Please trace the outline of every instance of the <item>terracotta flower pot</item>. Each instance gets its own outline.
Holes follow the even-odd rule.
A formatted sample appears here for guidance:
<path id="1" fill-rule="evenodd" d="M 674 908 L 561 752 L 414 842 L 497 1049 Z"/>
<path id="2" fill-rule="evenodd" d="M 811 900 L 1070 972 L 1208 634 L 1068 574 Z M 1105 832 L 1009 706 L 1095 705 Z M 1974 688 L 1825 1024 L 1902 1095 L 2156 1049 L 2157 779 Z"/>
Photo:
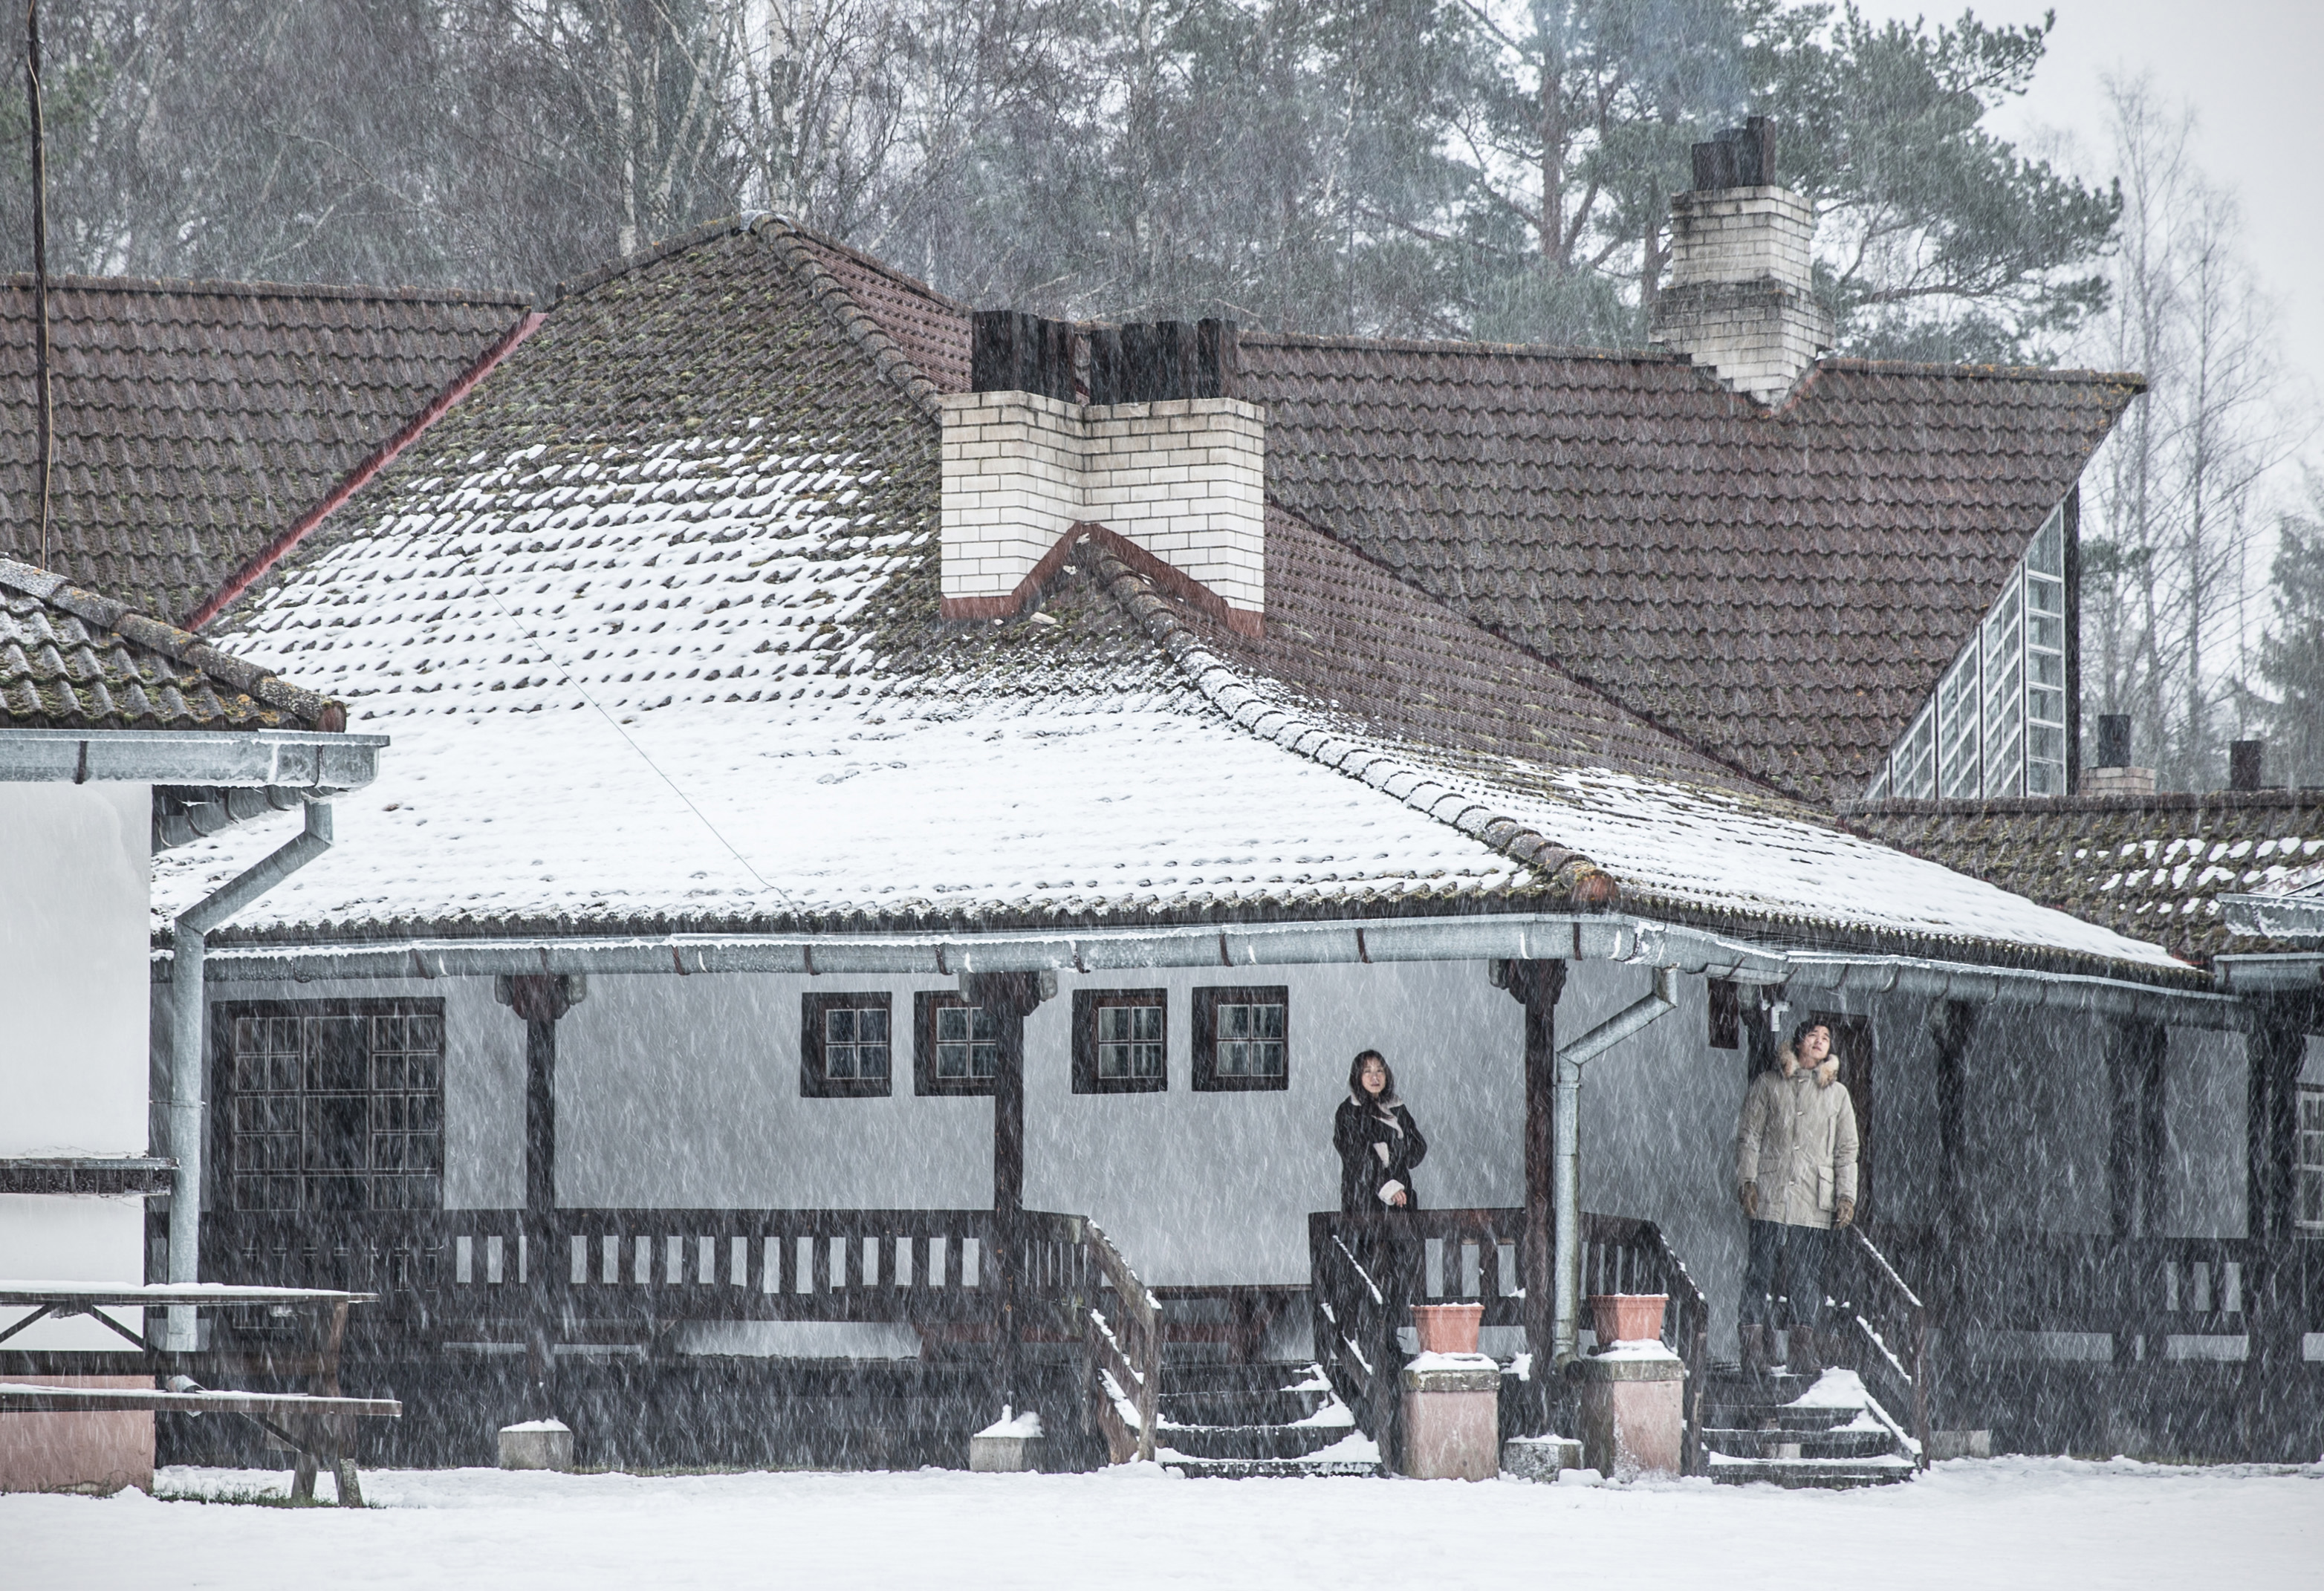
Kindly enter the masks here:
<path id="1" fill-rule="evenodd" d="M 1622 1341 L 1660 1340 L 1667 1294 L 1606 1294 L 1590 1296 L 1588 1301 L 1593 1315 L 1596 1338 L 1601 1347 Z"/>
<path id="2" fill-rule="evenodd" d="M 1483 1312 L 1481 1303 L 1414 1305 L 1410 1309 L 1421 1352 L 1472 1354 L 1477 1352 Z"/>

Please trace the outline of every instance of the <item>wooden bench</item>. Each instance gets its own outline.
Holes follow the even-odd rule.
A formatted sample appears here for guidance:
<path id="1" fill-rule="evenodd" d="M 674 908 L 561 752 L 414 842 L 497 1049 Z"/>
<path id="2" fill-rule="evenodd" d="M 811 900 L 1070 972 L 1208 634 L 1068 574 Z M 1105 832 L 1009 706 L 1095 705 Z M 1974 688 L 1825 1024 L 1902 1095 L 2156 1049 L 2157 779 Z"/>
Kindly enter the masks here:
<path id="1" fill-rule="evenodd" d="M 331 1468 L 341 1506 L 363 1504 L 354 1458 L 354 1421 L 369 1417 L 399 1418 L 402 1408 L 396 1400 L 346 1397 L 338 1391 L 338 1357 L 350 1304 L 372 1301 L 375 1295 L 318 1289 L 231 1286 L 213 1283 L 166 1283 L 133 1286 L 35 1282 L 0 1282 L 0 1311 L 24 1309 L 31 1312 L 0 1332 L 3 1344 L 41 1320 L 86 1316 L 107 1327 L 137 1347 L 126 1366 L 119 1354 L 101 1356 L 103 1373 L 124 1369 L 164 1378 L 166 1389 L 63 1387 L 0 1381 L 0 1412 L 117 1412 L 225 1413 L 250 1419 L 298 1454 L 291 1498 L 311 1502 L 319 1469 Z M 309 1347 L 294 1361 L 312 1389 L 302 1393 L 268 1393 L 203 1388 L 187 1375 L 213 1356 L 166 1349 L 104 1312 L 109 1310 L 160 1311 L 230 1307 L 314 1312 Z M 20 1375 L 69 1375 L 100 1371 L 100 1356 L 58 1351 L 6 1354 L 7 1368 Z"/>

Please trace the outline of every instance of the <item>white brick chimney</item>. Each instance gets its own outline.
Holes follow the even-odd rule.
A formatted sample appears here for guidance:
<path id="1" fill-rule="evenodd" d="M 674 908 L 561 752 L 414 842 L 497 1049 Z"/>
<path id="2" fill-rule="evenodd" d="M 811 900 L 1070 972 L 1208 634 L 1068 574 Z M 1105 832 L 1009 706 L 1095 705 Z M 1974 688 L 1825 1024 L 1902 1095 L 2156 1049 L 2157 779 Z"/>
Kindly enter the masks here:
<path id="1" fill-rule="evenodd" d="M 1673 197 L 1671 279 L 1656 298 L 1650 338 L 1712 368 L 1724 384 L 1765 404 L 1780 400 L 1834 339 L 1833 318 L 1812 296 L 1813 207 L 1803 197 L 1774 183 L 1774 133 L 1763 117 L 1752 117 L 1743 129 L 1729 129 L 1712 143 L 1694 145 L 1695 190 Z"/>
<path id="2" fill-rule="evenodd" d="M 978 317 L 974 385 L 1008 381 L 1010 388 L 945 394 L 942 414 L 941 599 L 946 619 L 991 618 L 1019 612 L 1067 556 L 1071 532 L 1094 526 L 1111 532 L 1153 560 L 1149 571 L 1240 631 L 1259 633 L 1264 612 L 1264 411 L 1228 395 L 1176 396 L 1102 403 L 1076 400 L 1136 390 L 1216 393 L 1232 382 L 1232 328 L 1204 322 L 1198 353 L 1196 328 L 1177 323 L 1061 336 L 1059 324 L 994 315 Z"/>

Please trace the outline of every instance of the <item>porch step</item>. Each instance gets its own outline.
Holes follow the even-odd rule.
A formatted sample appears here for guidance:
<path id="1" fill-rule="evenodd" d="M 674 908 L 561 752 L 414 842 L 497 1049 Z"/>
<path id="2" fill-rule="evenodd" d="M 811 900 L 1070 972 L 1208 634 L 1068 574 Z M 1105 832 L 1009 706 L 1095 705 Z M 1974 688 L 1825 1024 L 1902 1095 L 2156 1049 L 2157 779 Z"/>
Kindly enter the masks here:
<path id="1" fill-rule="evenodd" d="M 1377 1445 L 1356 1430 L 1352 1416 L 1340 1402 L 1318 1366 L 1294 1364 L 1173 1367 L 1170 1386 L 1158 1399 L 1157 1462 L 1188 1476 L 1222 1479 L 1268 1476 L 1371 1475 L 1382 1472 Z"/>
<path id="2" fill-rule="evenodd" d="M 1854 1374 L 1830 1370 L 1813 1382 L 1780 1371 L 1755 1380 L 1723 1366 L 1706 1379 L 1703 1441 L 1710 1477 L 1720 1484 L 1768 1483 L 1793 1488 L 1844 1488 L 1908 1481 L 1917 1474 L 1917 1452 Z"/>

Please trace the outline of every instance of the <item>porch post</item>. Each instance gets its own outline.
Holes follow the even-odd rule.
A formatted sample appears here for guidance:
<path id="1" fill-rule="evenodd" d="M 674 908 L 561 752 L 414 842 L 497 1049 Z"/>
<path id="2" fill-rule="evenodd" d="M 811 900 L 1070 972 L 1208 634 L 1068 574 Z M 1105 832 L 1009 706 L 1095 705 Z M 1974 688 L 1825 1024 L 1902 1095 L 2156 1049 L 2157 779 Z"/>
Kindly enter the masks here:
<path id="1" fill-rule="evenodd" d="M 2244 1372 L 2242 1445 L 2248 1458 L 2272 1459 L 2289 1451 L 2282 1436 L 2306 1429 L 2315 1411 L 2286 1399 L 2299 1384 L 2303 1333 L 2320 1323 L 2304 1319 L 2305 1292 L 2295 1223 L 2298 1090 L 2307 1034 L 2324 1025 L 2324 999 L 2297 997 L 2261 1004 L 2247 1039 L 2247 1237 L 2243 1279 L 2248 1347 Z"/>
<path id="2" fill-rule="evenodd" d="M 2122 1245 L 2139 1237 L 2153 1235 L 2160 1221 L 2163 1113 L 2167 1032 L 2161 1024 L 2150 1020 L 2123 1019 L 2109 1024 L 2107 1061 L 2111 1099 L 2107 1171 L 2110 1228 L 2117 1246 L 2107 1262 L 2120 1282 L 2132 1277 Z M 2131 1363 L 2137 1352 L 2138 1333 L 2116 1332 L 2112 1355 L 2116 1365 Z M 2138 1295 L 2135 1285 L 2105 1285 L 2099 1277 L 2084 1279 L 2095 1297 L 2126 1299 Z"/>
<path id="3" fill-rule="evenodd" d="M 1554 1013 L 1568 970 L 1563 961 L 1513 961 L 1506 963 L 1506 989 L 1525 1007 L 1524 1086 L 1525 1091 L 1524 1156 L 1526 1211 L 1522 1274 L 1526 1280 L 1522 1315 L 1534 1368 L 1532 1385 L 1545 1392 L 1554 1361 L 1552 1263 L 1554 1223 L 1554 1126 L 1556 1083 Z"/>
<path id="4" fill-rule="evenodd" d="M 551 1413 L 550 1389 L 556 1328 L 553 1283 L 565 1256 L 556 1251 L 556 1088 L 557 1025 L 565 1014 L 586 997 L 586 980 L 579 976 L 520 975 L 495 979 L 495 996 L 526 1023 L 525 1202 L 519 1264 L 530 1306 L 527 1337 L 528 1370 L 538 1414 Z"/>
<path id="5" fill-rule="evenodd" d="M 1021 1271 L 1023 1266 L 1019 1218 L 1022 1212 L 1024 1166 L 1024 1018 L 1056 989 L 1054 973 L 961 973 L 959 982 L 963 998 L 990 1012 L 994 1022 L 996 1044 L 992 1159 L 994 1239 L 989 1257 L 1000 1301 L 997 1347 L 1003 1400 L 1014 1408 L 1020 1396 Z"/>

